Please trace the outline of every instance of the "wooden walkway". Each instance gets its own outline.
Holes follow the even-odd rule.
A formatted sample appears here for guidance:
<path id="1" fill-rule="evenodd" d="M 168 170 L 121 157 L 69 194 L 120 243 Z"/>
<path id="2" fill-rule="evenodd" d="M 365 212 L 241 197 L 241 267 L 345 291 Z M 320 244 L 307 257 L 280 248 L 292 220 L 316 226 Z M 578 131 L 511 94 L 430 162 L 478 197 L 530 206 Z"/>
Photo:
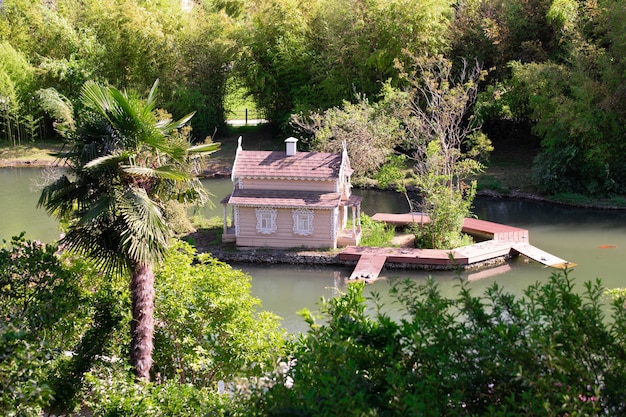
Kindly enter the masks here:
<path id="1" fill-rule="evenodd" d="M 520 241 L 528 241 L 528 230 L 512 226 L 487 221 L 471 218 L 464 218 L 462 232 L 487 240 Z M 376 213 L 372 218 L 372 220 L 383 222 L 399 226 L 405 226 L 412 223 L 422 224 L 428 224 L 430 220 L 427 214 L 419 213 L 392 214 L 388 213 Z"/>
<path id="2" fill-rule="evenodd" d="M 366 282 L 377 279 L 387 259 L 386 255 L 370 254 L 366 256 L 360 256 L 356 265 L 349 279 L 352 280 L 365 280 Z"/>
<path id="3" fill-rule="evenodd" d="M 559 269 L 565 269 L 574 267 L 576 264 L 557 257 L 531 245 L 526 243 L 519 242 L 512 245 L 512 250 L 547 266 Z"/>
<path id="4" fill-rule="evenodd" d="M 471 265 L 513 255 L 521 254 L 547 266 L 563 269 L 576 265 L 550 254 L 529 244 L 529 235 L 527 230 L 511 226 L 475 219 L 465 218 L 462 231 L 478 238 L 487 240 L 471 245 L 450 250 L 419 249 L 413 248 L 367 247 L 349 246 L 343 249 L 339 256 L 340 260 L 357 261 L 356 266 L 349 279 L 370 282 L 377 279 L 386 262 L 452 268 L 459 267 L 467 269 Z M 397 225 L 407 225 L 411 223 L 429 223 L 429 216 L 419 213 L 398 214 L 377 213 L 371 219 Z"/>

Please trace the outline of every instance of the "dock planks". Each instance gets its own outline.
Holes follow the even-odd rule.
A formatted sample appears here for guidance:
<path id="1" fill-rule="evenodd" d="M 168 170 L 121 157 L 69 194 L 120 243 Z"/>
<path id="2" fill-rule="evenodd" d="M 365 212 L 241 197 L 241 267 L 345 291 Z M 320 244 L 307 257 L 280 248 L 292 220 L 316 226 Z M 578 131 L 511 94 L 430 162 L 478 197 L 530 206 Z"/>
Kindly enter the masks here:
<path id="1" fill-rule="evenodd" d="M 531 245 L 526 243 L 515 243 L 511 248 L 516 252 L 547 266 L 559 269 L 565 269 L 574 267 L 577 264 L 566 261 Z"/>
<path id="2" fill-rule="evenodd" d="M 360 257 L 356 266 L 349 279 L 350 280 L 365 280 L 366 282 L 377 279 L 387 259 L 386 255 L 378 255 L 369 254 Z"/>
<path id="3" fill-rule="evenodd" d="M 576 265 L 546 252 L 529 244 L 529 235 L 527 230 L 515 227 L 477 219 L 465 218 L 463 228 L 463 232 L 489 239 L 475 244 L 451 250 L 443 250 L 408 248 L 384 248 L 348 246 L 339 254 L 339 259 L 358 262 L 349 279 L 354 280 L 364 279 L 368 282 L 377 279 L 386 262 L 397 263 L 461 267 L 508 256 L 512 254 L 521 254 L 540 263 L 550 267 L 562 269 L 570 268 Z M 376 213 L 371 219 L 397 225 L 406 225 L 410 223 L 426 223 L 430 221 L 427 215 L 420 213 L 392 214 L 387 213 Z"/>
<path id="4" fill-rule="evenodd" d="M 464 221 L 462 231 L 471 235 L 477 235 L 488 239 L 508 241 L 528 241 L 528 230 L 516 227 L 488 221 L 471 218 L 465 218 Z M 422 213 L 405 213 L 401 214 L 383 213 L 377 213 L 372 216 L 372 220 L 379 221 L 399 226 L 405 226 L 412 223 L 422 224 L 426 224 L 430 222 L 429 215 Z"/>

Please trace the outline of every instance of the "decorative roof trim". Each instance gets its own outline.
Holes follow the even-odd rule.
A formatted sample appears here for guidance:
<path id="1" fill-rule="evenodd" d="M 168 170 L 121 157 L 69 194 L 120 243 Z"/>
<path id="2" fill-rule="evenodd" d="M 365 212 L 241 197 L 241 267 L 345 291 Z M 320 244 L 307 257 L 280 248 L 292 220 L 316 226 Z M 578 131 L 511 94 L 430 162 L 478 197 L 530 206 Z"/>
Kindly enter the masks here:
<path id="1" fill-rule="evenodd" d="M 238 145 L 233 163 L 232 169 L 231 172 L 231 181 L 235 182 L 235 177 L 234 175 L 236 171 L 238 157 L 241 150 L 242 152 L 242 136 L 239 136 L 238 141 Z"/>
<path id="2" fill-rule="evenodd" d="M 328 206 L 317 206 L 293 205 L 292 204 L 288 205 L 282 205 L 270 204 L 266 205 L 262 204 L 242 203 L 244 204 L 236 203 L 230 203 L 235 207 L 258 208 L 264 208 L 287 209 L 301 209 L 305 208 L 309 210 L 333 210 L 338 207 L 338 205 Z"/>
<path id="3" fill-rule="evenodd" d="M 277 180 L 281 180 L 304 181 L 326 181 L 333 182 L 337 181 L 338 177 L 330 177 L 332 178 L 324 177 L 296 177 L 274 176 L 265 176 L 257 175 L 251 176 L 237 175 L 237 179 L 241 180 L 242 179 L 256 179 Z"/>

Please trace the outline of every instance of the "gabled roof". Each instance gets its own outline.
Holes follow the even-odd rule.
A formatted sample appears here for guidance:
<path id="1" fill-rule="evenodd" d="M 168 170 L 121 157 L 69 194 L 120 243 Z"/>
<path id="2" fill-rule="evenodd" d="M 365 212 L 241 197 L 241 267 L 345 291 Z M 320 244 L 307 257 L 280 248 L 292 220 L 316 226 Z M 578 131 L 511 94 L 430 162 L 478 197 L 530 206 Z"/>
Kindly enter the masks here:
<path id="1" fill-rule="evenodd" d="M 233 177 L 244 178 L 264 178 L 277 179 L 282 178 L 301 179 L 330 180 L 338 178 L 340 174 L 342 159 L 342 155 L 338 154 L 314 152 L 297 152 L 294 156 L 289 156 L 283 151 L 249 151 L 239 149 L 233 168 Z"/>
<path id="2" fill-rule="evenodd" d="M 332 209 L 339 206 L 341 202 L 341 193 L 332 193 L 305 191 L 286 191 L 243 189 L 235 189 L 232 194 L 226 197 L 222 200 L 222 204 L 226 203 L 238 206 L 259 207 L 305 208 L 325 209 Z"/>

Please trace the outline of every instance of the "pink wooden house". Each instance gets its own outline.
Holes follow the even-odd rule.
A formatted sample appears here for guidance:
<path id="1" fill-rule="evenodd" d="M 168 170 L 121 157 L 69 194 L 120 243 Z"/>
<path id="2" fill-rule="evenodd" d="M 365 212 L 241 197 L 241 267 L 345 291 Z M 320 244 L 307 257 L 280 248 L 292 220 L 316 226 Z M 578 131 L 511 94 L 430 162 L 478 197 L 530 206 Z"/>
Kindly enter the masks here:
<path id="1" fill-rule="evenodd" d="M 222 200 L 224 208 L 224 221 L 223 242 L 236 242 L 236 246 L 289 248 L 294 247 L 329 248 L 350 245 L 358 245 L 361 237 L 360 218 L 361 197 L 351 195 L 351 178 L 352 171 L 346 150 L 339 154 L 315 152 L 297 152 L 297 138 L 285 139 L 286 151 L 243 151 L 240 137 L 232 172 L 233 192 Z M 230 223 L 228 221 L 229 205 L 231 210 Z"/>

